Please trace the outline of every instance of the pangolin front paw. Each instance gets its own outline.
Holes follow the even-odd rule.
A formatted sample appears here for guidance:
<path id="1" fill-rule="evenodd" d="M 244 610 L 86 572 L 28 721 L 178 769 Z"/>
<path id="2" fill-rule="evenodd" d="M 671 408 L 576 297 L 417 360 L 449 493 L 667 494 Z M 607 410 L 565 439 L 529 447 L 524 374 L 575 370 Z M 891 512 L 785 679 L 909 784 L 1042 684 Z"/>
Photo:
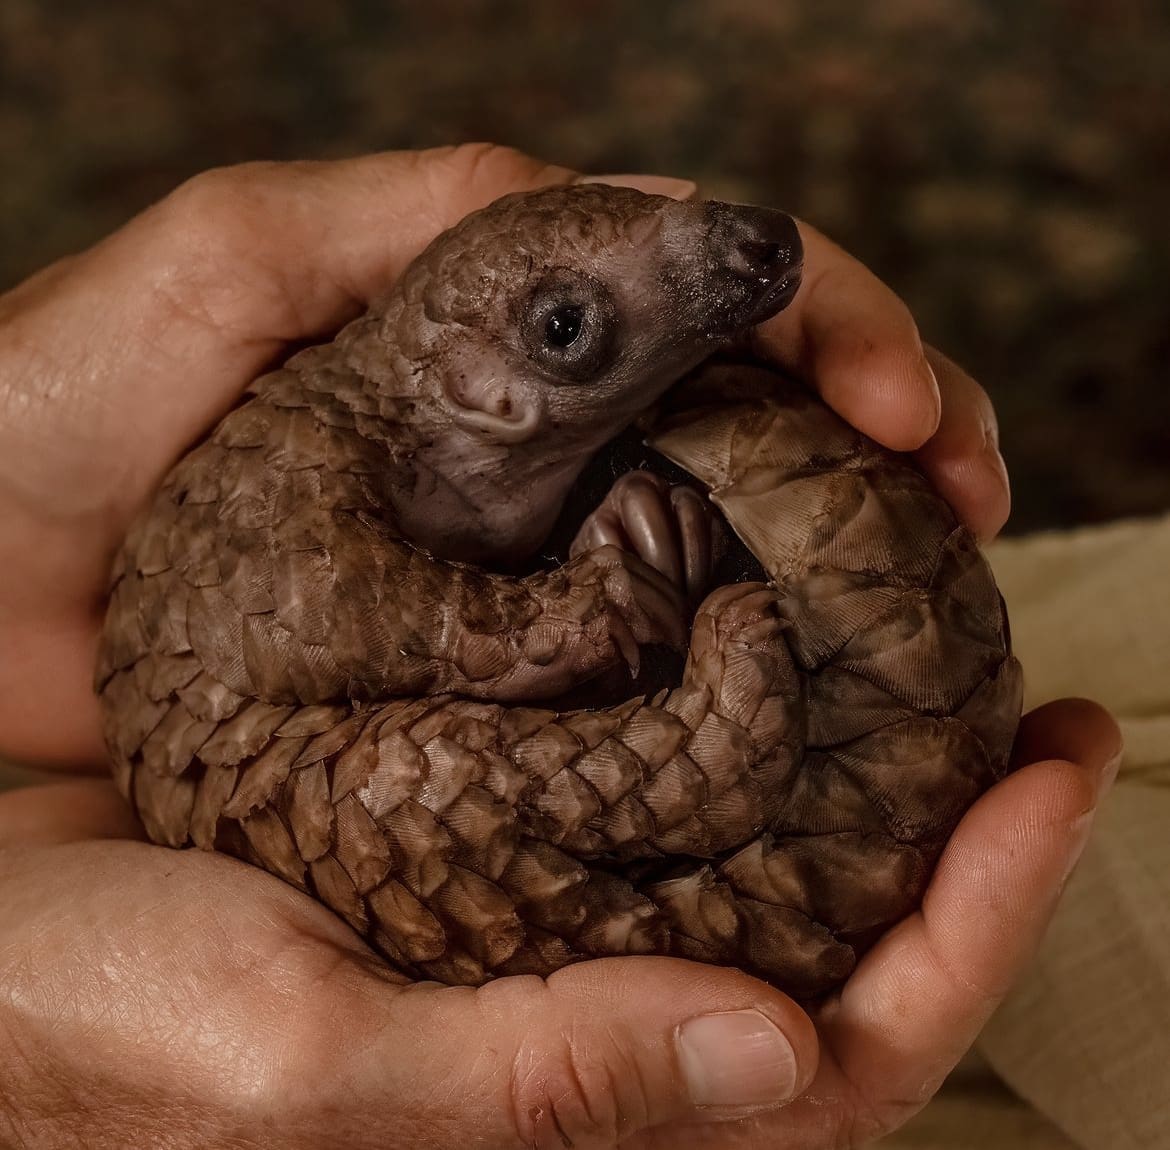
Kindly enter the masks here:
<path id="1" fill-rule="evenodd" d="M 635 470 L 618 478 L 600 506 L 582 523 L 569 552 L 574 556 L 609 544 L 632 553 L 666 577 L 684 595 L 688 606 L 693 610 L 709 587 L 723 545 L 722 526 L 707 501 L 693 488 L 683 485 L 672 486 L 650 471 Z"/>
<path id="2" fill-rule="evenodd" d="M 683 652 L 687 644 L 687 610 L 680 588 L 633 552 L 608 543 L 589 550 L 585 561 L 600 569 L 600 582 L 604 589 L 605 609 L 609 637 L 635 678 L 640 665 L 639 644 L 662 644 Z"/>

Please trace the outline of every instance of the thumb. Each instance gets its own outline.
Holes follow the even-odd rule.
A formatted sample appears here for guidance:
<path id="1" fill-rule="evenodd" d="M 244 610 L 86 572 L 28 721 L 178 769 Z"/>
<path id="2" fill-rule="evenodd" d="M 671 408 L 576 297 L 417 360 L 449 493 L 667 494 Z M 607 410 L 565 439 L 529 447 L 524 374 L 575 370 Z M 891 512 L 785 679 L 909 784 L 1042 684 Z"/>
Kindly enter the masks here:
<path id="1" fill-rule="evenodd" d="M 400 991 L 364 1060 L 365 1091 L 378 1113 L 392 1112 L 403 1150 L 464 1144 L 611 1150 L 632 1135 L 667 1123 L 719 1121 L 778 1106 L 802 1092 L 816 1072 L 817 1040 L 811 1021 L 790 999 L 744 973 L 671 959 L 645 957 L 598 960 L 568 967 L 545 980 L 534 977 L 508 977 L 475 990 L 417 985 Z"/>

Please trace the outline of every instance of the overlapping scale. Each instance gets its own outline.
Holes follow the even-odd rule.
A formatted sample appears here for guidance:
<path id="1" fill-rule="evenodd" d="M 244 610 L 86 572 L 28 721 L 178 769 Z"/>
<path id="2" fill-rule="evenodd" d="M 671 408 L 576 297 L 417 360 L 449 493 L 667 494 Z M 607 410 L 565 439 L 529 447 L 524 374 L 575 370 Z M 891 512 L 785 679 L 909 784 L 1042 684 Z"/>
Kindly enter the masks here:
<path id="1" fill-rule="evenodd" d="M 819 995 L 847 976 L 864 946 L 916 904 L 944 839 L 974 796 L 1005 772 L 1021 687 L 997 591 L 973 541 L 907 462 L 882 452 L 802 389 L 758 368 L 712 367 L 691 387 L 690 409 L 668 413 L 653 444 L 700 480 L 775 583 L 719 587 L 698 611 L 682 684 L 600 709 L 567 711 L 435 694 L 388 699 L 380 684 L 404 666 L 421 685 L 455 670 L 470 684 L 492 684 L 522 659 L 537 668 L 562 658 L 573 629 L 598 625 L 600 566 L 575 581 L 560 569 L 525 584 L 442 563 L 397 538 L 379 498 L 382 418 L 411 402 L 391 370 L 371 396 L 353 362 L 314 349 L 271 377 L 173 474 L 151 515 L 134 530 L 115 579 L 99 673 L 116 776 L 157 841 L 231 849 L 317 896 L 405 973 L 467 984 L 510 973 L 544 973 L 591 955 L 661 953 L 740 965 L 803 997 Z"/>

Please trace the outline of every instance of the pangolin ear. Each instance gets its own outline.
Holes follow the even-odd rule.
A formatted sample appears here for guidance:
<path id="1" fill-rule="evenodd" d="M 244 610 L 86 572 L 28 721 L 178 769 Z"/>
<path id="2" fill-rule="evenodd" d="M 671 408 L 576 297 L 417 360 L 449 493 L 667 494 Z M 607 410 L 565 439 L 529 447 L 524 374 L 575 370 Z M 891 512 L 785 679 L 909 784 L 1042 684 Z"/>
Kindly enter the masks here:
<path id="1" fill-rule="evenodd" d="M 542 431 L 546 423 L 546 407 L 542 389 L 531 381 L 519 378 L 501 361 L 491 355 L 471 365 L 466 362 L 450 366 L 443 377 L 443 390 L 454 420 L 465 428 L 501 443 L 520 444 L 533 438 Z"/>

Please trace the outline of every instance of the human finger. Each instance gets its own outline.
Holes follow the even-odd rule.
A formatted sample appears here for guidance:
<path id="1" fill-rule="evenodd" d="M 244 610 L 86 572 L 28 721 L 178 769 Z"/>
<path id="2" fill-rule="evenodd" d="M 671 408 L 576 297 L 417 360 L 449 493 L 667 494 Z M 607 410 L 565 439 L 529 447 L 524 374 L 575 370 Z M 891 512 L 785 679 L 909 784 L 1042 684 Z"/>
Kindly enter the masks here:
<path id="1" fill-rule="evenodd" d="M 889 448 L 901 451 L 915 450 L 927 442 L 939 427 L 941 406 L 938 386 L 910 311 L 897 295 L 861 263 L 807 223 L 797 221 L 804 247 L 804 278 L 791 305 L 756 330 L 756 351 L 814 385 L 829 405 L 855 427 Z"/>
<path id="2" fill-rule="evenodd" d="M 612 1149 L 636 1133 L 672 1122 L 716 1123 L 778 1106 L 805 1087 L 815 1071 L 817 1045 L 811 1021 L 791 1000 L 742 973 L 662 958 L 605 959 L 569 967 L 544 980 L 526 976 L 502 979 L 475 990 L 418 985 L 397 992 L 391 1010 L 380 1012 L 374 1033 L 357 1035 L 364 1056 L 346 1071 L 352 1088 L 376 1107 L 395 1113 L 402 1147 L 446 1147 L 476 1136 L 486 1145 Z M 392 1057 L 410 1044 L 411 1059 Z"/>
<path id="3" fill-rule="evenodd" d="M 1122 747 L 1120 731 L 1113 717 L 1097 703 L 1083 698 L 1067 698 L 1049 702 L 1036 708 L 1023 717 L 1013 746 L 1012 763 L 1017 768 L 1047 759 L 1065 759 L 1083 763 L 1105 762 L 1108 769 L 1103 782 L 1111 783 L 1116 772 Z"/>
<path id="4" fill-rule="evenodd" d="M 985 390 L 959 367 L 935 349 L 927 346 L 926 355 L 938 383 L 941 400 L 941 416 L 937 431 L 916 453 L 917 460 L 936 487 L 960 517 L 982 541 L 991 541 L 1002 528 L 1010 513 L 1011 499 L 1007 470 L 998 445 L 998 426 L 993 406 Z"/>
<path id="5" fill-rule="evenodd" d="M 1116 721 L 1100 707 L 1083 700 L 1061 700 L 1026 716 L 1021 729 L 1021 746 L 1043 757 L 1028 763 L 986 793 L 968 812 L 944 851 L 919 912 L 900 923 L 866 957 L 821 1022 L 822 1038 L 876 1133 L 895 1125 L 927 1101 L 966 1049 L 1035 952 L 1069 874 L 1084 848 L 1098 801 L 1108 785 L 1121 749 Z"/>

